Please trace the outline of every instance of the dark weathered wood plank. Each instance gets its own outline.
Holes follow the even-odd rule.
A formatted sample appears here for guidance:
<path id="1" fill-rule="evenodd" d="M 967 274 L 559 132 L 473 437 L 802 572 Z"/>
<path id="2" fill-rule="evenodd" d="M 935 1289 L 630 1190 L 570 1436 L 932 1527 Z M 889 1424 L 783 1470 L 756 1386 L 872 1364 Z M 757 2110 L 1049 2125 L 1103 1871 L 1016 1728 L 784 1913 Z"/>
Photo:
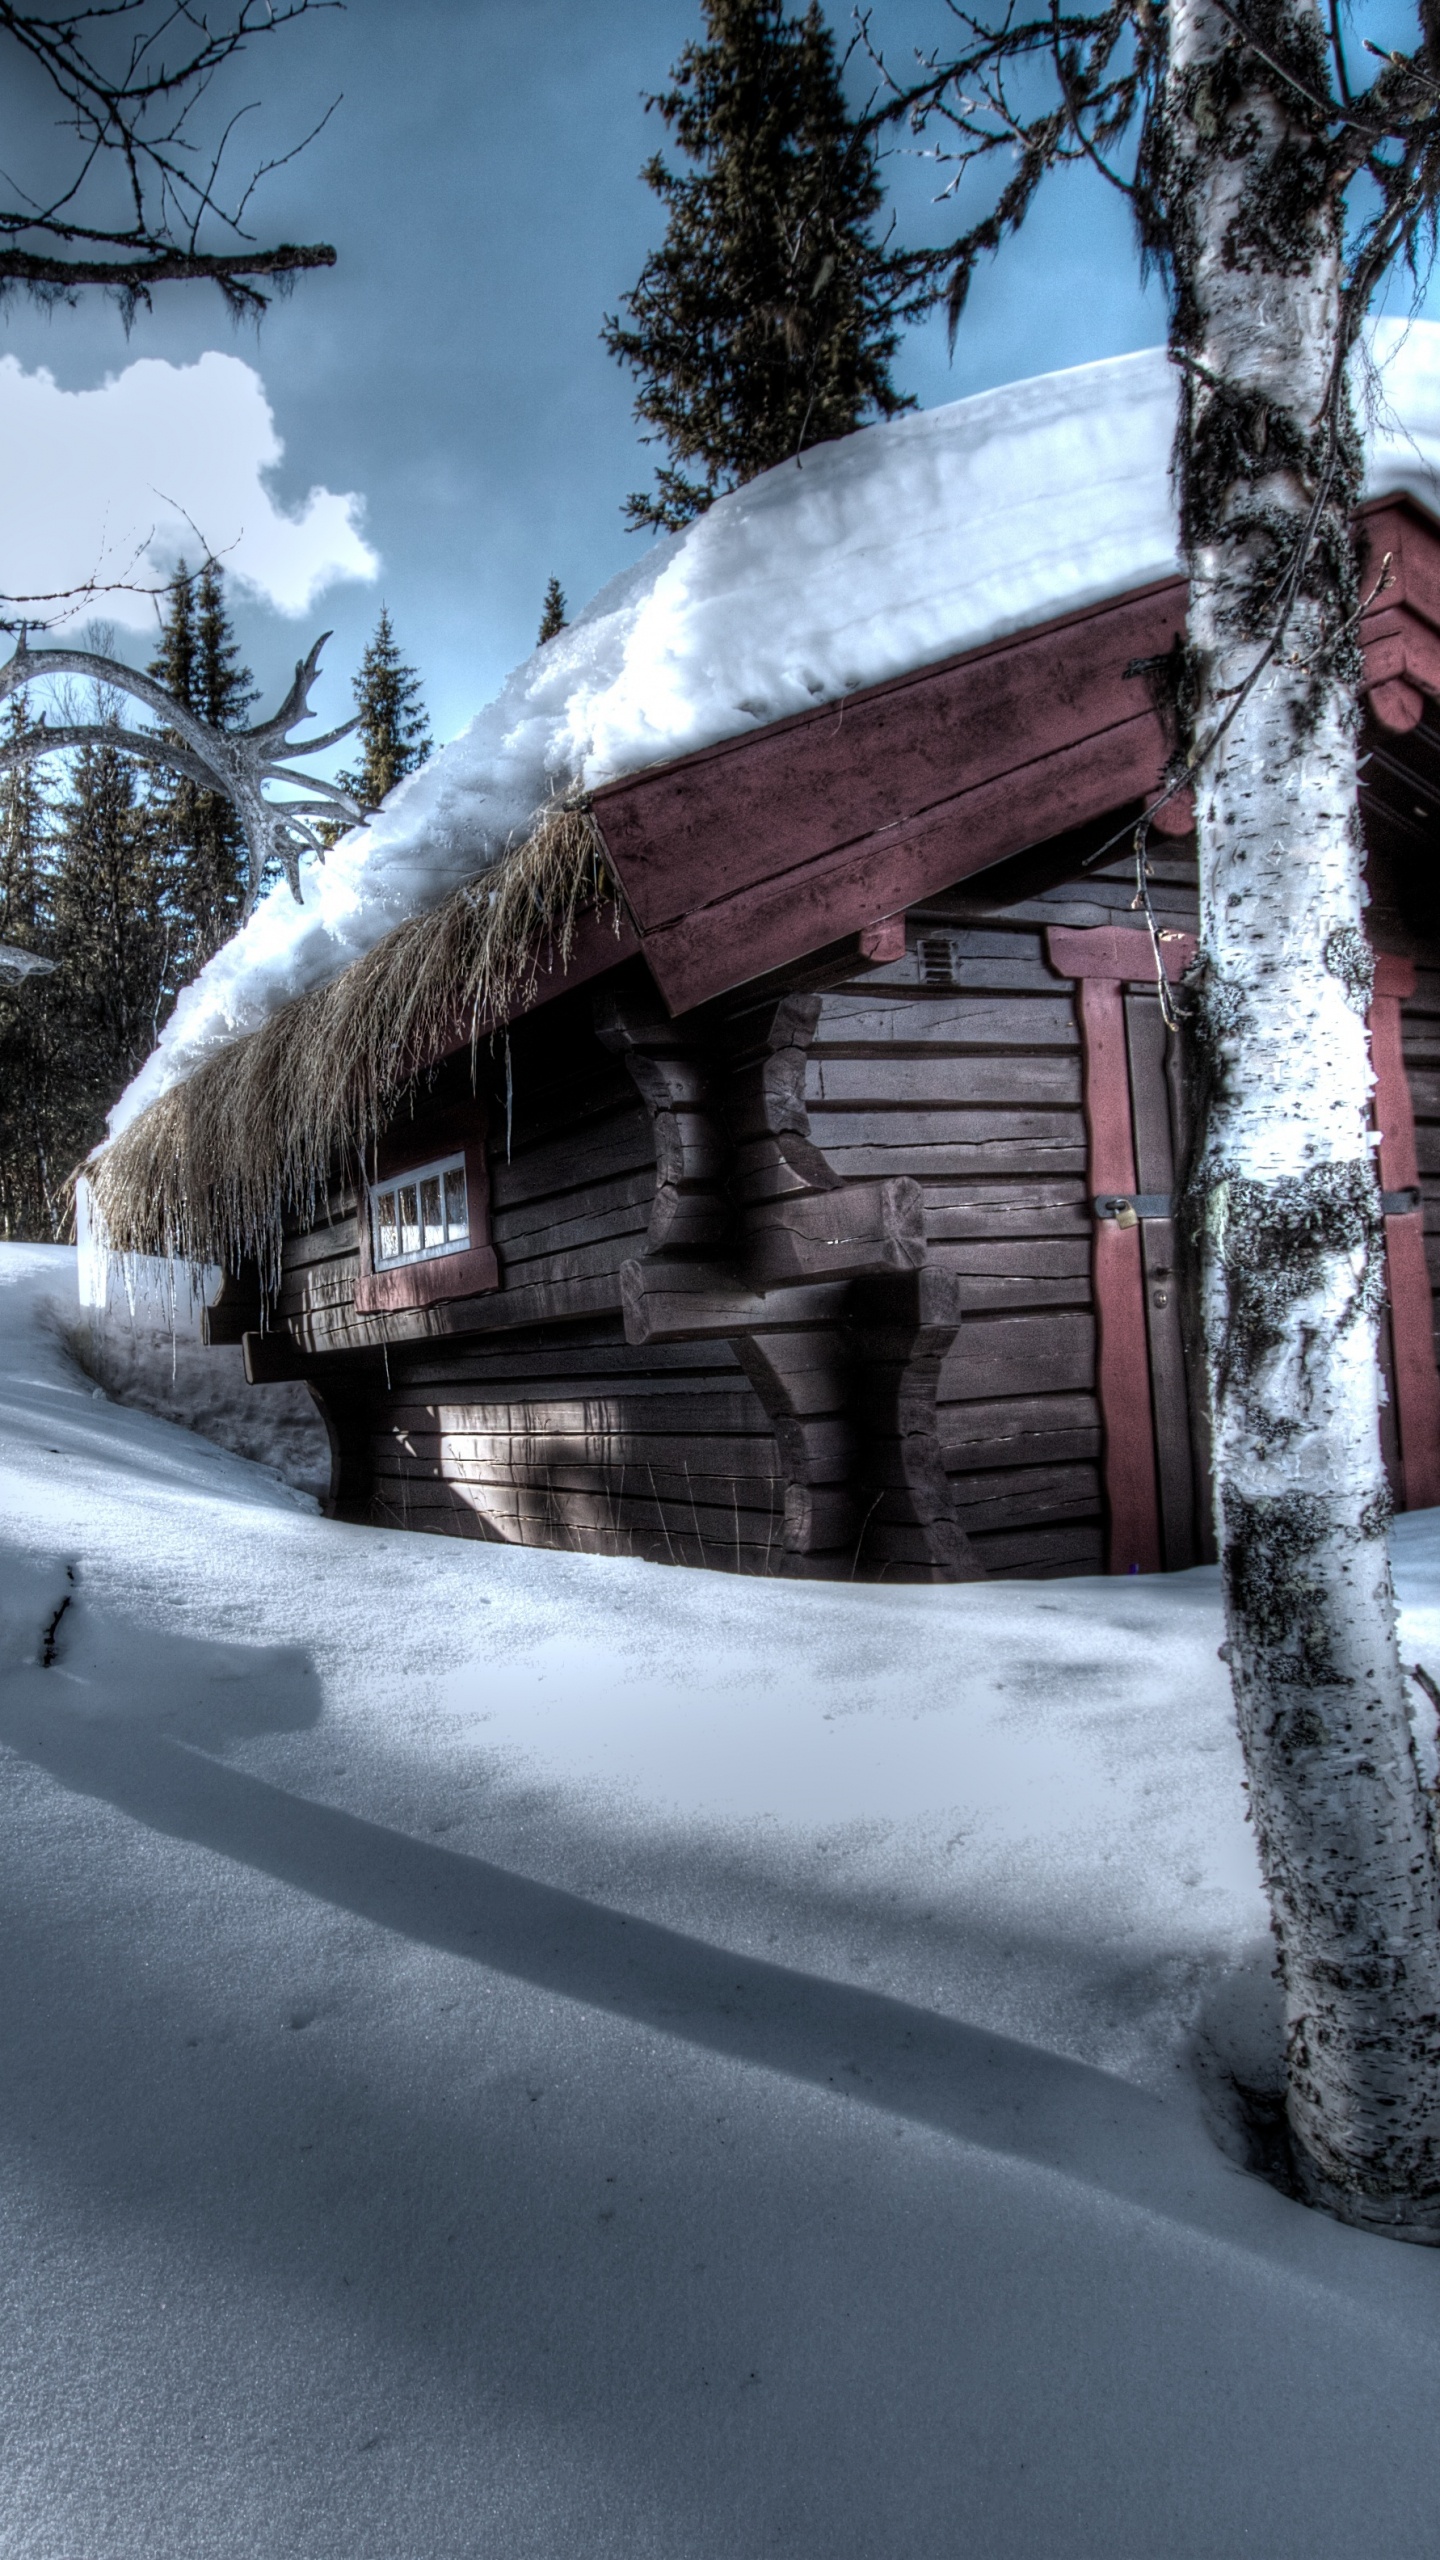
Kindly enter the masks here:
<path id="1" fill-rule="evenodd" d="M 811 1056 L 806 1076 L 806 1101 L 812 1115 L 842 1113 L 863 1107 L 888 1113 L 903 1108 L 939 1111 L 955 1107 L 994 1105 L 1011 1110 L 1026 1106 L 1079 1109 L 1080 1065 L 1077 1042 L 1074 1053 L 943 1053 L 917 1056 L 897 1049 L 877 1050 L 858 1056 L 828 1051 Z"/>
<path id="2" fill-rule="evenodd" d="M 992 1240 L 998 1244 L 1016 1240 L 1062 1237 L 1083 1248 L 1088 1260 L 1091 1219 L 1088 1197 L 1080 1180 L 1073 1178 L 1042 1182 L 974 1182 L 962 1189 L 949 1185 L 926 1185 L 926 1232 L 935 1241 Z"/>
<path id="3" fill-rule="evenodd" d="M 957 1482 L 954 1491 L 957 1516 L 968 1535 L 979 1535 L 988 1530 L 1014 1530 L 1077 1520 L 1099 1522 L 1103 1510 L 1098 1469 L 1094 1462 L 1075 1463 L 977 1472 Z"/>
<path id="4" fill-rule="evenodd" d="M 287 1274 L 300 1271 L 312 1264 L 358 1254 L 358 1222 L 353 1212 L 348 1218 L 323 1221 L 304 1233 L 286 1237 L 283 1252 L 283 1269 Z"/>
<path id="5" fill-rule="evenodd" d="M 520 1342 L 457 1339 L 443 1345 L 408 1346 L 389 1355 L 392 1378 L 405 1394 L 436 1391 L 509 1393 L 511 1386 L 534 1380 L 536 1393 L 608 1396 L 613 1393 L 670 1395 L 678 1386 L 699 1396 L 749 1390 L 727 1344 L 704 1341 L 680 1345 L 631 1346 L 622 1338 L 593 1343 L 584 1339 L 584 1328 L 576 1323 L 557 1335 L 542 1335 Z"/>
<path id="6" fill-rule="evenodd" d="M 785 1479 L 779 1469 L 728 1474 L 660 1465 L 604 1472 L 562 1452 L 539 1465 L 446 1453 L 443 1461 L 421 1460 L 398 1467 L 382 1444 L 376 1442 L 371 1457 L 378 1484 L 406 1482 L 417 1502 L 428 1489 L 441 1484 L 482 1492 L 498 1512 L 563 1495 L 574 1516 L 621 1525 L 639 1520 L 648 1525 L 657 1505 L 676 1527 L 694 1526 L 692 1513 L 711 1536 L 718 1520 L 732 1536 L 737 1522 L 742 1540 L 755 1535 L 755 1523 L 775 1519 L 783 1509 Z"/>
<path id="7" fill-rule="evenodd" d="M 1087 1231 L 1063 1239 L 1023 1240 L 1011 1237 L 983 1242 L 942 1240 L 931 1243 L 931 1258 L 947 1270 L 970 1277 L 1031 1278 L 1083 1283 L 1082 1296 L 1089 1300 L 1090 1239 Z"/>
<path id="8" fill-rule="evenodd" d="M 1091 1307 L 1094 1298 L 1088 1273 L 1081 1278 L 1047 1278 L 1022 1275 L 1007 1277 L 1001 1275 L 959 1276 L 957 1286 L 958 1303 L 967 1319 L 978 1312 L 1030 1308 Z M 945 1247 L 937 1247 L 933 1257 L 936 1268 L 947 1269 Z"/>
<path id="9" fill-rule="evenodd" d="M 988 1175 L 1051 1174 L 1084 1174 L 1086 1162 L 1083 1132 L 1066 1130 L 1043 1135 L 977 1136 L 967 1143 L 924 1143 L 913 1141 L 840 1143 L 827 1135 L 824 1152 L 833 1169 L 845 1180 L 902 1172 L 909 1173 L 925 1187 Z"/>
<path id="10" fill-rule="evenodd" d="M 637 1172 L 654 1166 L 654 1148 L 649 1119 L 637 1099 L 634 1108 L 611 1114 L 588 1129 L 583 1140 L 569 1136 L 517 1152 L 507 1161 L 501 1144 L 491 1150 L 492 1198 L 495 1214 L 523 1202 L 570 1195 L 610 1176 Z"/>
<path id="11" fill-rule="evenodd" d="M 548 1460 L 564 1456 L 606 1481 L 660 1464 L 699 1467 L 726 1480 L 752 1473 L 768 1479 L 776 1467 L 774 1438 L 764 1411 L 752 1400 L 743 1410 L 730 1403 L 720 1412 L 693 1415 L 692 1427 L 686 1428 L 687 1408 L 695 1401 L 678 1396 L 672 1400 L 649 1400 L 653 1409 L 612 1407 L 604 1428 L 546 1415 L 543 1409 L 519 1402 L 512 1411 L 447 1406 L 421 1420 L 400 1421 L 380 1400 L 353 1417 L 352 1430 L 367 1446 L 381 1441 L 428 1464 L 448 1456 L 536 1473 Z"/>
<path id="12" fill-rule="evenodd" d="M 493 1242 L 499 1247 L 523 1253 L 529 1237 L 564 1246 L 585 1244 L 634 1225 L 634 1211 L 647 1212 L 654 1190 L 653 1168 L 647 1167 L 625 1175 L 589 1184 L 583 1191 L 538 1197 L 497 1212 L 492 1221 Z"/>
<path id="13" fill-rule="evenodd" d="M 1028 1315 L 978 1316 L 966 1321 L 942 1368 L 938 1399 L 942 1406 L 974 1400 L 992 1401 L 1008 1394 L 1024 1396 L 1064 1391 L 1093 1390 L 1095 1377 L 1095 1326 L 1090 1313 L 1066 1309 Z"/>
<path id="14" fill-rule="evenodd" d="M 952 1444 L 941 1438 L 940 1445 L 947 1474 L 959 1496 L 974 1472 L 1006 1471 L 1013 1467 L 1060 1465 L 1097 1460 L 1102 1450 L 1098 1414 L 1085 1429 L 1028 1432 Z M 964 1408 L 946 1408 L 950 1413 Z"/>
<path id="15" fill-rule="evenodd" d="M 502 1286 L 508 1291 L 582 1281 L 601 1274 L 618 1273 L 622 1264 L 636 1253 L 645 1232 L 644 1220 L 637 1220 L 602 1241 L 572 1250 L 555 1250 L 521 1255 L 501 1250 Z"/>
<path id="16" fill-rule="evenodd" d="M 344 1310 L 317 1310 L 298 1325 L 302 1346 L 319 1354 L 363 1349 L 391 1343 L 431 1340 L 453 1333 L 503 1332 L 607 1311 L 619 1305 L 618 1282 L 602 1278 L 495 1292 L 488 1296 L 382 1317 L 347 1316 Z"/>
<path id="17" fill-rule="evenodd" d="M 481 1504 L 499 1520 L 542 1522 L 548 1518 L 556 1528 L 601 1528 L 613 1534 L 628 1529 L 663 1534 L 666 1527 L 677 1546 L 682 1538 L 692 1538 L 708 1560 L 717 1561 L 740 1545 L 763 1543 L 771 1523 L 778 1524 L 779 1506 L 734 1505 L 730 1500 L 669 1500 L 642 1487 L 621 1495 L 592 1487 L 563 1485 L 558 1478 L 516 1486 L 485 1479 L 433 1478 L 398 1474 L 381 1478 L 377 1486 L 397 1509 L 403 1505 L 413 1513 L 441 1510 L 458 1498 Z"/>
<path id="18" fill-rule="evenodd" d="M 978 1456 L 967 1461 L 963 1453 L 971 1447 L 1013 1444 L 1022 1451 L 1030 1435 L 1062 1433 L 1092 1434 L 1098 1449 L 1099 1413 L 1093 1393 L 1081 1391 L 1041 1393 L 1019 1393 L 988 1401 L 981 1399 L 944 1405 L 939 1420 L 943 1439 L 955 1462 L 982 1466 L 992 1462 Z M 1072 1454 L 1093 1455 L 1093 1449 Z"/>
<path id="19" fill-rule="evenodd" d="M 347 1311 L 353 1306 L 359 1273 L 358 1256 L 313 1264 L 302 1271 L 285 1274 L 276 1302 L 276 1313 L 282 1324 L 298 1321 L 317 1313 L 325 1315 Z"/>
<path id="20" fill-rule="evenodd" d="M 1096 1574 L 1104 1570 L 1104 1538 L 1101 1526 L 1076 1523 L 1027 1528 L 997 1533 L 978 1532 L 973 1542 L 991 1578 L 1018 1578 Z"/>
<path id="21" fill-rule="evenodd" d="M 1412 1112 L 1416 1120 L 1434 1122 L 1440 1119 L 1440 1066 L 1434 1069 L 1411 1063 L 1408 1054 L 1406 1060 L 1411 1097 Z"/>
<path id="22" fill-rule="evenodd" d="M 1083 1144 L 1083 1123 L 1079 1109 L 1007 1109 L 1003 1107 L 965 1109 L 946 1104 L 929 1111 L 908 1107 L 866 1112 L 816 1103 L 811 1104 L 811 1137 L 828 1157 L 837 1149 L 882 1148 L 987 1146 L 1008 1145 L 1030 1149 Z"/>
<path id="23" fill-rule="evenodd" d="M 1045 993 L 1020 995 L 962 995 L 915 989 L 902 1000 L 855 996 L 827 996 L 811 1053 L 817 1059 L 871 1047 L 920 1051 L 928 1058 L 937 1048 L 1079 1051 L 1078 1032 L 1068 997 L 1053 992 L 1053 976 Z"/>

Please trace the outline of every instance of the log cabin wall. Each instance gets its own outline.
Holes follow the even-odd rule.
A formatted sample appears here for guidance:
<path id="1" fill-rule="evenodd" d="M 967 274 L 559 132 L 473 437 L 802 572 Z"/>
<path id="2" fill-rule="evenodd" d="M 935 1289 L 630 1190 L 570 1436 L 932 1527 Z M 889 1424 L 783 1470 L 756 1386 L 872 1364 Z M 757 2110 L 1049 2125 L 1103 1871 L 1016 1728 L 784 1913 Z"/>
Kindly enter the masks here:
<path id="1" fill-rule="evenodd" d="M 737 1363 L 723 1345 L 658 1346 L 642 1354 L 626 1344 L 619 1316 L 422 1350 L 409 1346 L 389 1352 L 389 1383 L 373 1377 L 350 1399 L 345 1429 L 362 1441 L 361 1480 L 345 1513 L 373 1523 L 513 1543 L 761 1574 L 773 1570 L 783 1535 L 783 1482 L 768 1418 Z"/>
<path id="2" fill-rule="evenodd" d="M 357 1239 L 354 1193 L 336 1192 L 328 1222 L 288 1239 L 278 1320 L 299 1342 L 325 1414 L 336 1455 L 335 1508 L 342 1518 L 490 1540 L 765 1573 L 780 1548 L 784 1485 L 771 1422 L 726 1343 L 630 1345 L 621 1319 L 619 1273 L 646 1238 L 658 1186 L 654 1123 L 627 1068 L 596 1039 L 588 989 L 514 1026 L 507 1069 L 503 1043 L 476 1061 L 489 1127 L 491 1230 L 502 1282 L 494 1296 L 465 1302 L 462 1331 L 446 1332 L 447 1310 L 387 1323 L 354 1315 Z M 469 1059 L 453 1060 L 414 1102 L 415 1157 L 425 1156 L 437 1110 L 462 1108 L 471 1091 Z M 390 1132 L 392 1153 L 405 1156 L 404 1127 Z"/>
<path id="3" fill-rule="evenodd" d="M 988 1574 L 1017 1579 L 1102 1571 L 1107 1563 L 1092 1275 L 1093 1231 L 1075 988 L 1047 962 L 1046 928 L 1133 925 L 1134 866 L 1118 859 L 1080 869 L 1100 831 L 1007 864 L 980 882 L 909 913 L 905 959 L 824 996 L 807 1082 L 812 1133 L 838 1170 L 908 1172 L 922 1184 L 929 1259 L 955 1278 L 962 1323 L 940 1371 L 937 1424 L 957 1522 Z M 1149 1089 L 1166 1117 L 1174 1089 L 1165 1072 L 1165 1038 L 1155 997 L 1137 989 L 1128 1000 L 1136 1101 Z M 1193 933 L 1197 911 L 1193 846 L 1156 844 L 1151 892 L 1161 927 Z M 1182 1378 L 1177 1461 L 1188 1505 L 1165 1562 L 1189 1564 L 1202 1552 L 1191 1483 L 1193 1462 Z M 1169 1170 L 1149 1187 L 1170 1190 Z"/>
<path id="4" fill-rule="evenodd" d="M 289 1240 L 278 1320 L 321 1394 L 337 1450 L 337 1509 L 380 1524 L 750 1572 L 875 1578 L 1039 1577 L 1116 1568 L 1097 1366 L 1093 1171 L 1077 983 L 1054 965 L 1070 934 L 1135 938 L 1133 869 L 1122 853 L 1092 862 L 1101 828 L 1019 858 L 908 913 L 889 960 L 827 963 L 818 994 L 744 990 L 671 1025 L 635 967 L 547 1005 L 512 1030 L 508 1151 L 504 1049 L 481 1056 L 499 1291 L 388 1323 L 355 1315 L 356 1204 L 337 1191 L 325 1223 Z M 1207 1500 L 1170 1220 L 1148 1213 L 1136 1245 L 1144 1298 L 1140 1355 L 1125 1389 L 1154 1442 L 1155 1563 L 1181 1567 L 1207 1554 Z M 1399 915 L 1380 882 L 1375 923 L 1421 951 L 1398 1009 L 1429 1265 L 1431 1334 L 1440 1264 L 1440 968 L 1434 943 Z M 924 1270 L 765 1295 L 817 1206 L 827 1236 L 845 1228 L 832 1204 L 915 1188 Z M 1153 991 L 1132 973 L 1119 996 L 1137 1193 L 1164 1203 L 1184 1161 L 1183 1091 Z M 1193 844 L 1156 843 L 1151 893 L 1162 933 L 1191 934 L 1197 921 Z M 471 1091 L 465 1058 L 416 1099 L 414 1156 L 425 1156 L 436 1114 Z M 1393 1403 L 1385 1427 L 1396 1496 L 1407 1497 Z"/>
<path id="5" fill-rule="evenodd" d="M 307 1374 L 321 1391 L 337 1449 L 337 1503 L 347 1516 L 764 1572 L 936 1579 L 1181 1566 L 1208 1552 L 1204 1451 L 1171 1205 L 1186 1157 L 1184 1087 L 1149 979 L 1128 862 L 1100 848 L 1153 791 L 1168 749 L 1164 704 L 1143 683 L 1183 624 L 1184 589 L 1173 579 L 609 785 L 594 800 L 627 913 L 618 933 L 584 922 L 569 987 L 512 1030 L 513 1126 L 499 1059 L 483 1059 L 498 1285 L 464 1300 L 411 1305 L 402 1279 L 377 1315 L 357 1311 L 355 1201 L 338 1192 L 321 1228 L 288 1239 L 283 1296 L 265 1334 L 255 1290 L 228 1286 L 216 1339 L 244 1333 L 259 1374 Z M 1440 1256 L 1440 909 L 1432 847 L 1440 797 L 1440 549 L 1433 520 L 1404 501 L 1365 511 L 1372 552 L 1392 563 L 1361 628 L 1370 708 L 1362 764 L 1375 948 L 1406 969 L 1378 999 L 1371 1034 L 1389 1061 L 1381 1162 L 1394 1305 L 1384 1325 L 1387 1459 L 1399 1500 L 1440 1499 L 1440 1388 L 1433 1355 Z M 1195 930 L 1193 848 L 1155 844 L 1153 905 L 1171 936 Z M 416 1100 L 414 1163 L 481 1140 L 434 1115 L 466 1093 L 464 1061 Z"/>

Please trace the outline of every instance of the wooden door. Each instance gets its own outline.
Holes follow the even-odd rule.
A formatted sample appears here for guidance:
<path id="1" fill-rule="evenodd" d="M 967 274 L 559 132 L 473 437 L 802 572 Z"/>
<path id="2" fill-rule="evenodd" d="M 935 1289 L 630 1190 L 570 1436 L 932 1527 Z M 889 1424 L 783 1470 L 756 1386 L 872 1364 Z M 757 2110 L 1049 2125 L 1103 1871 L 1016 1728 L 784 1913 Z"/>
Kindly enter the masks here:
<path id="1" fill-rule="evenodd" d="M 1198 1483 L 1174 1209 L 1179 1147 L 1178 1091 L 1173 1050 L 1156 989 L 1154 951 L 1147 931 L 1106 926 L 1047 929 L 1050 966 L 1074 981 L 1084 1061 L 1084 1094 L 1093 1230 L 1092 1280 L 1097 1338 L 1097 1394 L 1101 1412 L 1108 1568 L 1113 1574 L 1179 1569 L 1202 1560 L 1210 1546 L 1206 1503 Z M 1161 939 L 1167 975 L 1177 979 L 1194 955 L 1193 937 L 1171 933 Z"/>
<path id="2" fill-rule="evenodd" d="M 1149 933 L 1106 926 L 1048 929 L 1050 966 L 1074 981 L 1083 1048 L 1090 1193 L 1094 1215 L 1093 1284 L 1110 1572 L 1173 1570 L 1214 1556 L 1199 1358 L 1188 1359 L 1174 1215 L 1182 1119 L 1173 1037 L 1164 1024 Z M 1387 1262 L 1387 1300 L 1380 1353 L 1388 1394 L 1381 1435 L 1398 1508 L 1440 1505 L 1440 1381 L 1435 1352 L 1433 1301 L 1425 1253 L 1412 1098 L 1402 1052 L 1401 1003 L 1415 988 L 1414 963 L 1378 954 L 1370 1026 Z M 1193 938 L 1174 933 L 1161 938 L 1167 976 L 1178 978 L 1194 956 Z"/>
<path id="3" fill-rule="evenodd" d="M 1440 1503 L 1440 1383 L 1435 1360 L 1433 1299 L 1425 1253 L 1413 1102 L 1402 1050 L 1402 1003 L 1416 992 L 1415 962 L 1377 953 L 1369 1029 L 1375 1081 L 1373 1101 L 1385 1230 L 1387 1272 L 1386 1375 L 1390 1401 L 1386 1417 L 1386 1458 L 1398 1507 L 1412 1510 Z"/>

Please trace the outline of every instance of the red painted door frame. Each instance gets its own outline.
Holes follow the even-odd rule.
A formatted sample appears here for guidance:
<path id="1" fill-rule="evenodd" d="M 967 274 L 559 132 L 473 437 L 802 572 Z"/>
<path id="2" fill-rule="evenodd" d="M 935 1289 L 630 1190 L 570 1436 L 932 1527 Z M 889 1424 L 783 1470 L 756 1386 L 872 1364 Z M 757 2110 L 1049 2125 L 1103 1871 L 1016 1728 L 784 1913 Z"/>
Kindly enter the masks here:
<path id="1" fill-rule="evenodd" d="M 1415 993 L 1415 963 L 1389 954 L 1377 954 L 1374 993 L 1370 1013 L 1370 1042 L 1375 1081 L 1373 1102 L 1382 1190 L 1390 1200 L 1413 1194 L 1414 1207 L 1390 1209 L 1384 1218 L 1396 1410 L 1405 1509 L 1440 1505 L 1440 1381 L 1435 1358 L 1433 1301 L 1425 1252 L 1412 1099 L 1403 1059 L 1402 1002 Z"/>
<path id="2" fill-rule="evenodd" d="M 1097 1389 L 1102 1429 L 1102 1473 L 1108 1524 L 1108 1571 L 1118 1574 L 1161 1570 L 1162 1546 L 1154 1403 L 1146 1306 L 1146 1274 L 1140 1221 L 1131 1217 L 1093 1215 L 1092 1281 L 1097 1335 Z M 1132 1201 L 1138 1190 L 1123 993 L 1127 983 L 1155 983 L 1155 953 L 1148 932 L 1123 927 L 1047 928 L 1047 956 L 1057 973 L 1075 981 L 1083 1061 L 1089 1199 Z M 1176 980 L 1194 957 L 1194 938 L 1168 933 L 1160 944 L 1167 976 Z"/>
<path id="3" fill-rule="evenodd" d="M 1435 1356 L 1433 1304 L 1420 1207 L 1413 1106 L 1403 1060 L 1401 1007 L 1415 989 L 1415 963 L 1380 953 L 1370 1018 L 1380 1182 L 1389 1200 L 1413 1193 L 1415 1205 L 1390 1207 L 1384 1221 L 1403 1508 L 1440 1505 L 1440 1375 Z M 1111 1573 L 1158 1570 L 1162 1559 L 1154 1400 L 1147 1331 L 1142 1225 L 1096 1215 L 1092 1271 L 1097 1337 L 1097 1388 L 1103 1440 L 1102 1472 L 1109 1527 L 1108 1563 Z M 1046 938 L 1050 965 L 1075 983 L 1082 1044 L 1090 1200 L 1136 1197 L 1136 1162 L 1124 1011 L 1124 987 L 1155 982 L 1155 957 L 1148 933 L 1119 926 L 1086 929 L 1050 927 Z M 1194 957 L 1193 937 L 1169 934 L 1161 944 L 1167 976 L 1176 980 Z"/>

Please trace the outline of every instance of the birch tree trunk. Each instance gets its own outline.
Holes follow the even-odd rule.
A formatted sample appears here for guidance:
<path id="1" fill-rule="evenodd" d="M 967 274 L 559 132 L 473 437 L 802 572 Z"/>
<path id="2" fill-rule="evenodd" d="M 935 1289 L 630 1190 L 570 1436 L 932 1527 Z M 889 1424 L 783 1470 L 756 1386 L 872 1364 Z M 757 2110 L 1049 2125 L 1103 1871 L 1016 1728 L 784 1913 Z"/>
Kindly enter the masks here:
<path id="1" fill-rule="evenodd" d="M 1175 264 L 1172 346 L 1184 380 L 1178 471 L 1191 592 L 1185 719 L 1201 747 L 1233 715 L 1197 780 L 1202 939 L 1194 993 L 1210 1098 L 1199 1174 L 1207 1344 L 1230 1659 L 1254 1819 L 1280 1952 L 1287 2003 L 1290 2125 L 1298 2172 L 1308 2196 L 1352 2224 L 1440 2244 L 1440 1888 L 1430 1803 L 1417 1769 L 1398 1654 L 1386 1539 L 1390 1506 L 1378 1441 L 1376 1331 L 1384 1278 L 1366 1021 L 1370 985 L 1357 791 L 1355 581 L 1349 525 L 1361 464 L 1348 387 L 1333 397 L 1343 325 L 1340 218 L 1322 121 L 1210 0 L 1171 0 L 1171 53 L 1158 144 Z M 1267 51 L 1324 97 L 1330 86 L 1320 18 L 1303 0 L 1261 12 Z M 1244 692 L 1276 624 L 1277 602 L 1312 525 L 1315 537 L 1282 645 Z"/>

